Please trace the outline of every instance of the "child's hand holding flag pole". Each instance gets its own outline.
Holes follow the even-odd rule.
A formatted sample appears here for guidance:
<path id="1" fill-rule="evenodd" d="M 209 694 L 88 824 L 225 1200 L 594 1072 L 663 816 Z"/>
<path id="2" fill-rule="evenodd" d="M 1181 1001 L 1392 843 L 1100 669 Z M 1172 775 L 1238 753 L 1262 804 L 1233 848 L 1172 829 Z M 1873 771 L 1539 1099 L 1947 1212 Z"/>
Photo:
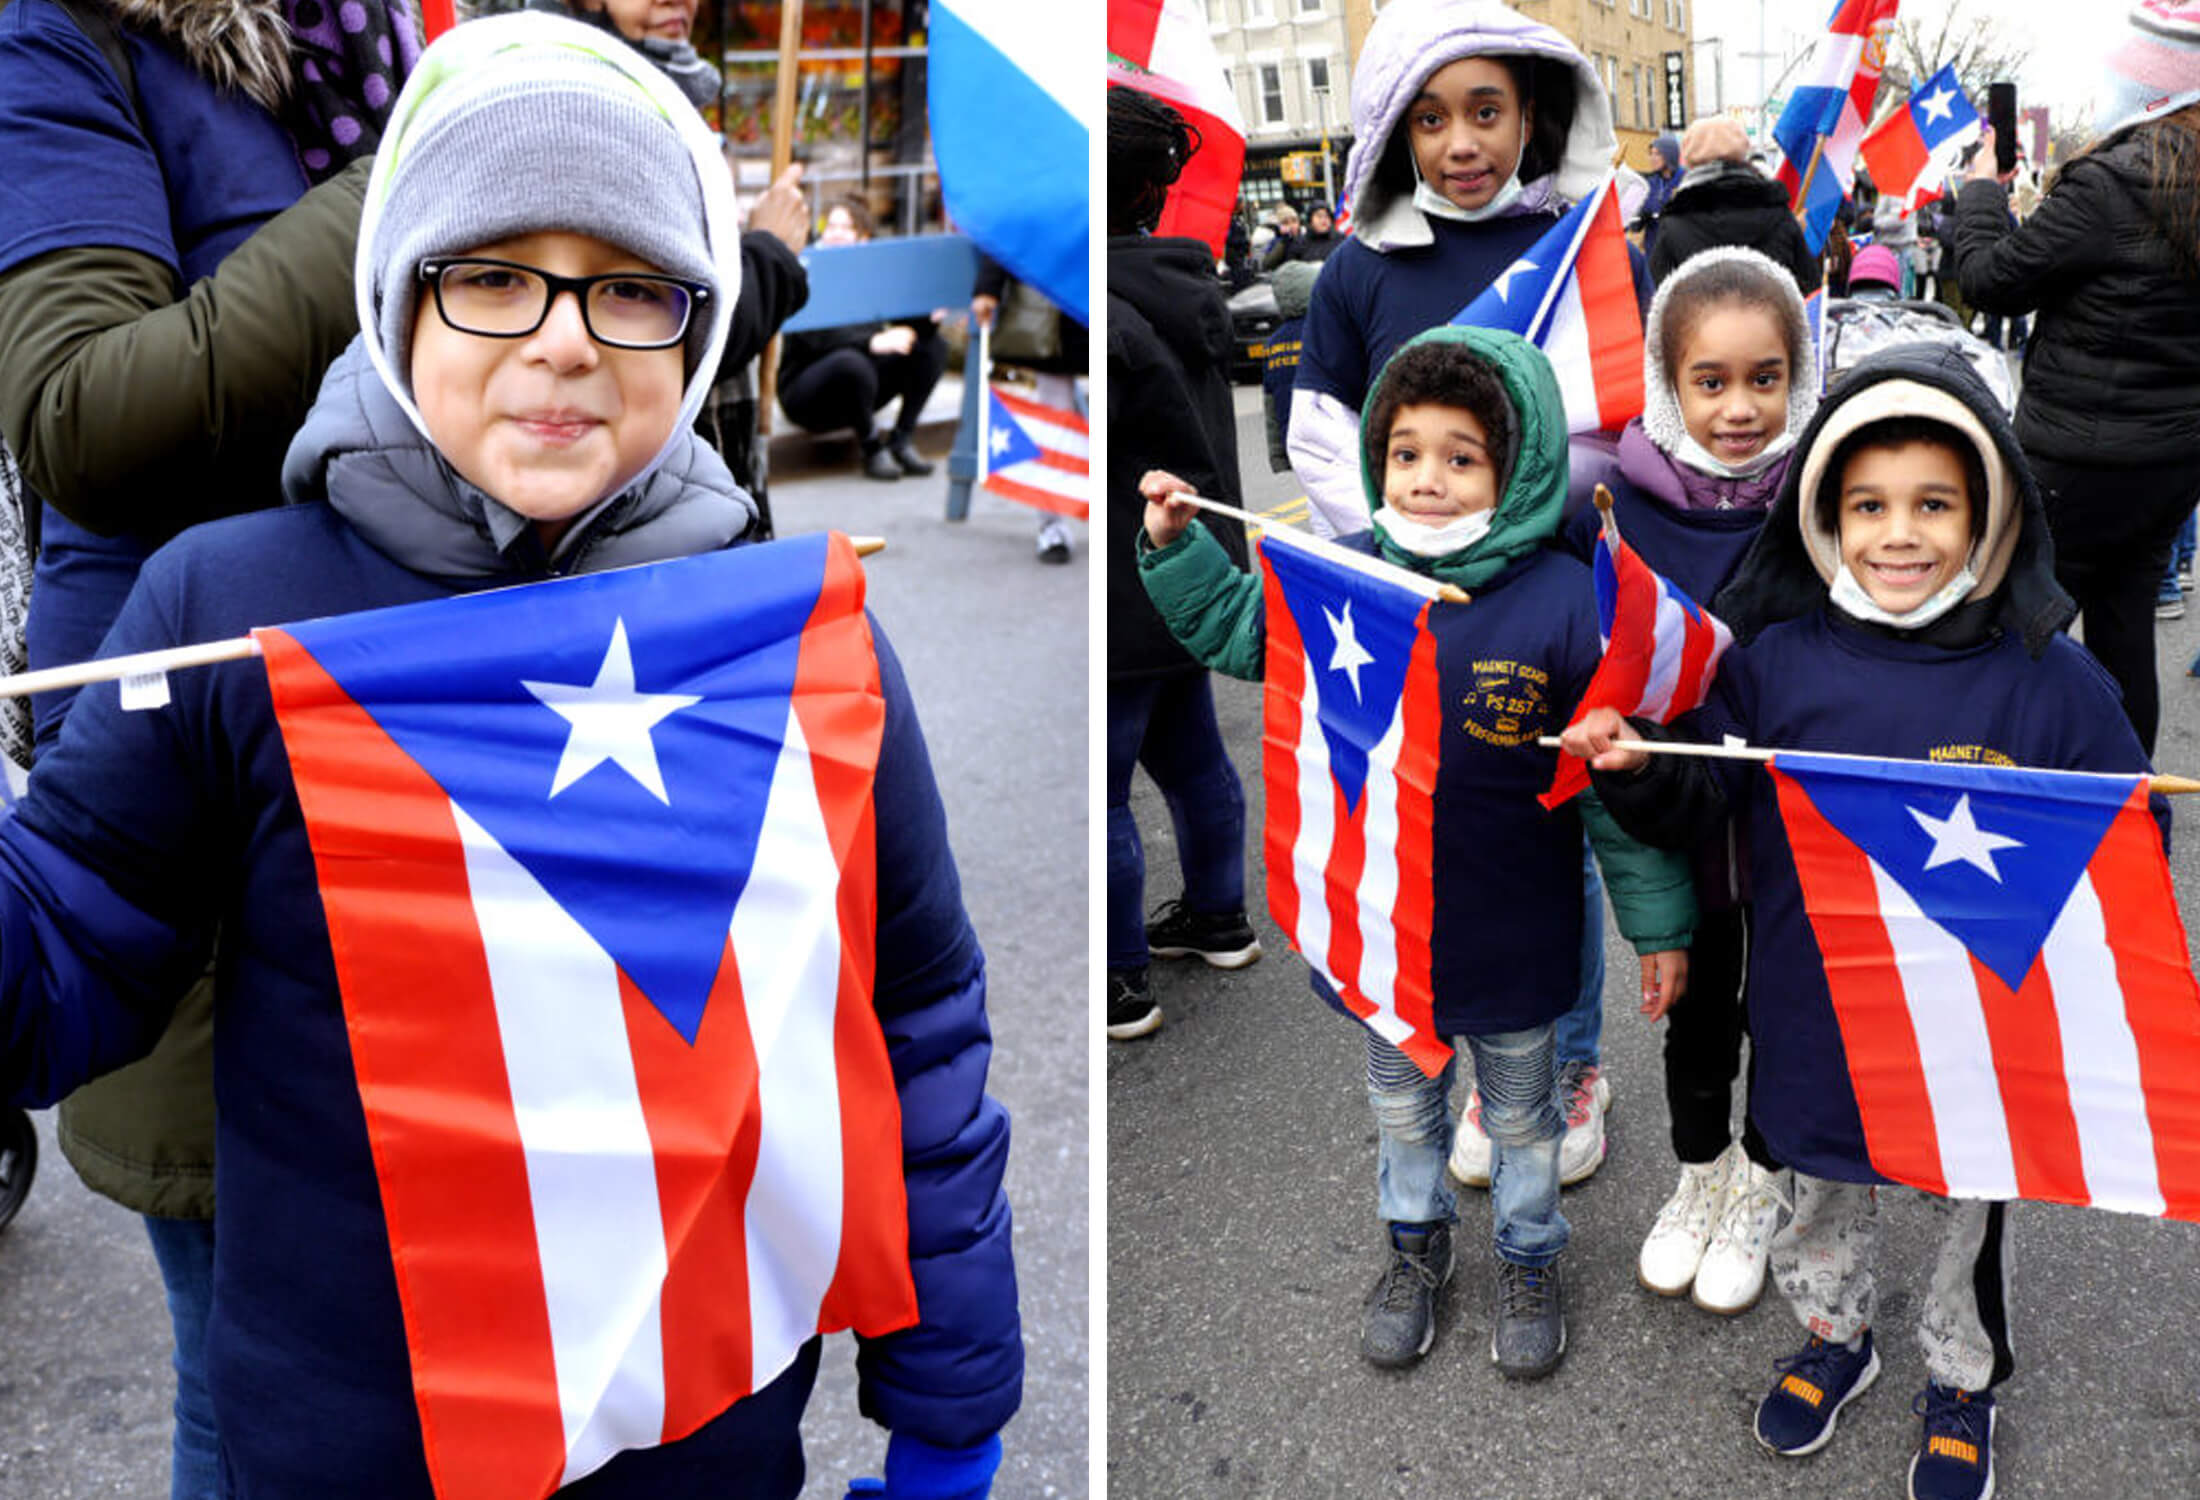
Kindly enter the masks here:
<path id="1" fill-rule="evenodd" d="M 1190 522 L 1195 510 L 1204 509 L 1262 529 L 1263 534 L 1316 553 L 1338 565 L 1371 575 L 1435 601 L 1468 604 L 1471 596 L 1461 588 L 1332 543 L 1313 534 L 1193 493 L 1182 479 L 1166 471 L 1152 470 L 1141 478 L 1139 490 L 1147 500 L 1146 531 L 1156 548 L 1173 542 Z"/>

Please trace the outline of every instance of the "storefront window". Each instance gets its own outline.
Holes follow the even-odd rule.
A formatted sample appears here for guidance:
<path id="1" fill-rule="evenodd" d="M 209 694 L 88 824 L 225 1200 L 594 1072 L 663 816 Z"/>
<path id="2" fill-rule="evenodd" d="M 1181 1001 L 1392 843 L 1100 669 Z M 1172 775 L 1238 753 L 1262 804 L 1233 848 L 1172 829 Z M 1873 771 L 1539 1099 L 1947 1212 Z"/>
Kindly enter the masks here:
<path id="1" fill-rule="evenodd" d="M 931 158 L 926 109 L 927 0 L 810 0 L 803 6 L 792 159 L 805 165 L 804 184 L 819 209 L 837 197 L 856 196 L 866 201 L 883 232 L 907 235 L 943 229 L 937 174 Z M 716 126 L 725 134 L 743 198 L 761 191 L 770 179 L 782 16 L 781 5 L 753 0 L 703 0 L 695 20 L 694 45 L 723 68 L 726 86 Z"/>

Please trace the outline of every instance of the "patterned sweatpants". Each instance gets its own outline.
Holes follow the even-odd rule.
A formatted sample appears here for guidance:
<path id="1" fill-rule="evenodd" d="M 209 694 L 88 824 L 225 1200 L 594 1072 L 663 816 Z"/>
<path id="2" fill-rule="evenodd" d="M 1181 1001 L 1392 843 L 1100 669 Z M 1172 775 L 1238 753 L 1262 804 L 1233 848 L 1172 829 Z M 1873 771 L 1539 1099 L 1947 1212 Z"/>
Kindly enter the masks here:
<path id="1" fill-rule="evenodd" d="M 1918 1195 L 1933 1205 L 1943 1231 L 1917 1329 L 1931 1381 L 1975 1393 L 2005 1381 L 2015 1368 L 2007 1329 L 2005 1204 Z M 1873 1324 L 1876 1286 L 1875 1263 L 1879 1229 L 1878 1188 L 1812 1177 L 1794 1172 L 1794 1215 L 1772 1240 L 1770 1273 L 1806 1330 L 1832 1342 L 1847 1342 Z"/>

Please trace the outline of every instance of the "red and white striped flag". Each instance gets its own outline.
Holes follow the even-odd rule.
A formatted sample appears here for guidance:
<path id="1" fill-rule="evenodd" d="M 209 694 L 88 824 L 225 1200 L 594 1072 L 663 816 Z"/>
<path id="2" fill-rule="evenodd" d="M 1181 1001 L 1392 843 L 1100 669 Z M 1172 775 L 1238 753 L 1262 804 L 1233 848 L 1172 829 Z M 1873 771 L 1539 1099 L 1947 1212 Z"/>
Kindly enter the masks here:
<path id="1" fill-rule="evenodd" d="M 1778 1080 L 1786 1097 L 1819 1099 L 1852 1091 L 1872 1171 L 1940 1195 L 1983 1199 L 2037 1199 L 2200 1221 L 2200 1004 L 2158 825 L 2149 811 L 2149 778 L 1777 753 L 1770 768 L 1804 903 L 1821 954 L 1841 1045 L 1807 1081 L 1789 1071 Z"/>
<path id="2" fill-rule="evenodd" d="M 1271 916 L 1352 1014 L 1435 1077 L 1453 1051 L 1435 1026 L 1431 961 L 1433 806 L 1442 719 L 1435 639 L 1428 628 L 1426 598 L 1270 537 L 1259 543 L 1265 590 L 1267 633 L 1264 724 L 1265 843 Z"/>
<path id="3" fill-rule="evenodd" d="M 1079 413 L 991 386 L 988 417 L 981 445 L 981 486 L 1022 504 L 1081 520 L 1089 517 L 1089 426 Z"/>
<path id="4" fill-rule="evenodd" d="M 1202 7 L 1189 0 L 1107 0 L 1108 86 L 1136 88 L 1172 106 L 1198 135 L 1199 147 L 1168 194 L 1156 234 L 1195 237 L 1207 243 L 1218 258 L 1224 254 L 1230 219 L 1234 212 L 1245 155 L 1245 124 Z"/>
<path id="5" fill-rule="evenodd" d="M 1664 723 L 1703 704 L 1720 659 L 1732 640 L 1729 628 L 1647 564 L 1620 538 L 1616 520 L 1607 506 L 1593 569 L 1604 653 L 1568 726 L 1599 706 Z M 1547 807 L 1557 807 L 1589 786 L 1586 761 L 1562 754 L 1552 785 L 1539 799 Z"/>
<path id="6" fill-rule="evenodd" d="M 1605 180 L 1450 321 L 1454 324 L 1495 328 L 1519 334 L 1542 349 L 1557 376 L 1570 432 L 1617 431 L 1644 411 L 1642 314 L 1613 178 Z"/>
<path id="7" fill-rule="evenodd" d="M 871 995 L 875 944 L 872 786 L 885 712 L 856 559 L 845 538 L 818 535 L 639 568 L 260 631 L 276 710 L 306 819 L 398 1281 L 415 1392 L 436 1494 L 454 1500 L 539 1500 L 631 1449 L 684 1437 L 785 1370 L 810 1337 L 846 1327 L 879 1334 L 915 1323 L 897 1094 Z"/>

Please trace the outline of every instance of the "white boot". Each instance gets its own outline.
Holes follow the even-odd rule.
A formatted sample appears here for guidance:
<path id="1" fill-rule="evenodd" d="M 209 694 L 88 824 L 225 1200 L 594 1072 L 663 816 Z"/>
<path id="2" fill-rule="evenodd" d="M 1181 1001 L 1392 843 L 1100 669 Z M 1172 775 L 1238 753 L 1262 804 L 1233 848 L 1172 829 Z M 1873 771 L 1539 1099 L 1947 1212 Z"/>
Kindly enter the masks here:
<path id="1" fill-rule="evenodd" d="M 1731 1146 L 1711 1163 L 1683 1164 L 1677 1189 L 1660 1210 L 1641 1248 L 1637 1274 L 1643 1285 L 1662 1296 L 1678 1296 L 1688 1291 L 1697 1274 L 1726 1200 L 1739 1148 Z"/>
<path id="2" fill-rule="evenodd" d="M 1781 1173 L 1761 1167 L 1739 1153 L 1739 1146 L 1729 1149 L 1737 1157 L 1725 1203 L 1694 1280 L 1693 1301 L 1707 1311 L 1729 1316 L 1746 1310 L 1758 1300 L 1765 1284 L 1770 1245 L 1785 1198 Z"/>

